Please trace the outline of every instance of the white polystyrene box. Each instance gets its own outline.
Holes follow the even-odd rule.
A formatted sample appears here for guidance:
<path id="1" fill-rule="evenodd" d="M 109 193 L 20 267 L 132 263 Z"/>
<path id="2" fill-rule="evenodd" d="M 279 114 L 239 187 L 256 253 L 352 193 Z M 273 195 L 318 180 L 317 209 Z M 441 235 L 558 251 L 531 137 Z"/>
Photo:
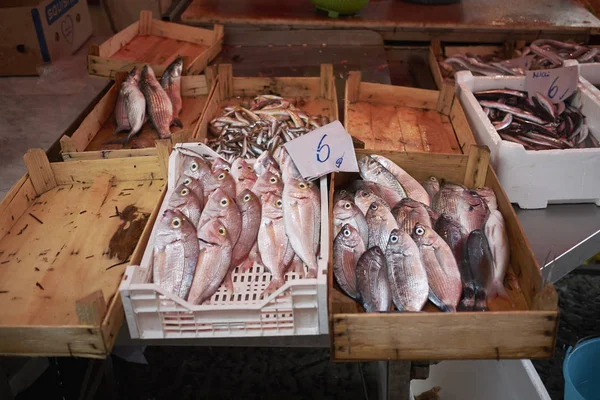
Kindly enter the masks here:
<path id="1" fill-rule="evenodd" d="M 289 271 L 286 275 L 286 282 L 279 290 L 261 299 L 261 293 L 269 283 L 269 274 L 255 264 L 249 272 L 233 272 L 234 295 L 230 293 L 221 286 L 211 298 L 210 304 L 194 305 L 165 291 L 151 281 L 153 243 L 157 224 L 154 226 L 140 265 L 128 267 L 119 289 L 131 338 L 140 339 L 163 339 L 186 338 L 280 336 L 328 334 L 327 297 L 327 270 L 329 255 L 329 225 L 327 180 L 324 176 L 319 182 L 321 197 L 321 231 L 317 278 L 307 279 Z M 181 154 L 178 149 L 185 148 L 210 157 L 219 156 L 202 143 L 177 144 L 169 158 L 168 189 L 158 215 L 162 215 L 180 173 L 181 163 Z"/>
<path id="2" fill-rule="evenodd" d="M 460 101 L 478 144 L 489 146 L 491 153 L 491 161 L 500 181 L 510 200 L 525 209 L 545 208 L 548 203 L 595 203 L 600 206 L 600 148 L 532 151 L 524 149 L 522 145 L 502 140 L 474 96 L 473 92 L 494 89 L 502 89 L 525 90 L 525 76 L 475 77 L 468 71 L 461 71 L 456 74 L 456 93 Z M 600 140 L 600 96 L 594 95 L 586 85 L 579 84 L 575 102 L 580 106 L 592 134 Z M 569 60 L 565 64 L 578 64 L 574 61 Z"/>

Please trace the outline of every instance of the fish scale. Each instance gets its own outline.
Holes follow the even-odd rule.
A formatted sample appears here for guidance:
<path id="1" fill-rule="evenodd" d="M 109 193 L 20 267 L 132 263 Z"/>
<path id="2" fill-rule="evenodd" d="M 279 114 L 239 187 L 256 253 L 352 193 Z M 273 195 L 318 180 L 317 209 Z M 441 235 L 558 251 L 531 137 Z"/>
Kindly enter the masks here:
<path id="1" fill-rule="evenodd" d="M 157 80 L 151 67 L 145 65 L 142 72 L 142 78 L 140 86 L 146 100 L 149 118 L 157 131 L 161 139 L 168 138 L 171 136 L 170 127 L 173 120 L 173 107 L 168 95 Z"/>

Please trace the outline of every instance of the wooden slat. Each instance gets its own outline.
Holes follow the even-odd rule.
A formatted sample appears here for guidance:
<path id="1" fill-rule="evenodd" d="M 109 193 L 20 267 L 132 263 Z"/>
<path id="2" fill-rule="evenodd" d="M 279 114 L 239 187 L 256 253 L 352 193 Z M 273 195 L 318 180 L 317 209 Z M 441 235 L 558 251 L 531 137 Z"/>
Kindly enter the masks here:
<path id="1" fill-rule="evenodd" d="M 63 136 L 60 138 L 61 154 L 62 155 L 63 155 L 63 159 L 64 161 L 65 157 L 63 154 L 74 152 L 78 151 L 77 150 L 75 145 L 73 142 L 72 138 L 68 136 Z"/>
<path id="2" fill-rule="evenodd" d="M 206 75 L 197 75 L 193 76 L 188 76 L 182 77 L 181 84 L 181 93 L 182 97 L 188 97 L 207 96 L 209 92 L 210 87 L 205 76 Z"/>
<path id="3" fill-rule="evenodd" d="M 213 42 L 214 32 L 210 30 L 173 23 L 157 20 L 152 20 L 150 35 L 167 37 L 172 39 L 210 46 Z"/>
<path id="4" fill-rule="evenodd" d="M 215 24 L 213 28 L 213 35 L 211 40 L 211 44 L 215 44 L 219 42 L 222 42 L 224 37 L 224 26 L 220 24 Z"/>
<path id="5" fill-rule="evenodd" d="M 36 196 L 36 193 L 30 178 L 28 174 L 26 174 L 18 180 L 8 192 L 0 204 L 0 240 L 10 231 L 18 220 L 28 208 L 34 200 Z"/>
<path id="6" fill-rule="evenodd" d="M 107 310 L 106 303 L 102 291 L 98 290 L 94 292 L 76 302 L 76 310 L 79 321 L 83 325 L 100 326 Z"/>
<path id="7" fill-rule="evenodd" d="M 345 129 L 353 136 L 365 143 L 365 148 L 372 148 L 374 141 L 374 133 L 372 129 L 371 116 L 371 107 L 368 103 L 362 102 L 358 102 L 356 103 L 347 103 L 345 111 Z"/>
<path id="8" fill-rule="evenodd" d="M 460 101 L 454 101 L 450 113 L 450 120 L 452 124 L 456 137 L 461 148 L 463 153 L 467 154 L 468 150 L 471 145 L 477 145 L 472 131 L 468 122 Z"/>
<path id="9" fill-rule="evenodd" d="M 319 95 L 324 98 L 329 100 L 333 100 L 334 96 L 335 83 L 335 79 L 333 75 L 333 68 L 332 64 L 321 64 L 320 71 L 320 91 Z"/>
<path id="10" fill-rule="evenodd" d="M 38 357 L 43 356 L 75 356 L 91 358 L 106 358 L 107 353 L 99 329 L 92 326 L 66 327 L 37 326 L 19 326 L 15 327 L 0 327 L 0 354 L 7 355 L 34 356 Z"/>
<path id="11" fill-rule="evenodd" d="M 318 95 L 320 88 L 320 79 L 311 77 L 306 78 L 288 77 L 264 78 L 251 78 L 233 77 L 233 96 L 253 97 L 259 94 L 268 93 L 274 93 L 285 97 L 308 96 L 313 96 Z"/>
<path id="12" fill-rule="evenodd" d="M 191 60 L 189 65 L 184 72 L 188 75 L 195 75 L 200 74 L 215 57 L 221 52 L 222 46 L 222 40 L 221 40 L 211 45 L 208 49 L 204 51 L 193 60 Z"/>
<path id="13" fill-rule="evenodd" d="M 361 76 L 361 71 L 350 71 L 348 74 L 348 78 L 346 82 L 346 102 L 354 103 L 358 101 L 359 97 L 360 90 Z"/>
<path id="14" fill-rule="evenodd" d="M 420 111 L 412 108 L 404 107 L 396 107 L 396 116 L 398 119 L 402 136 L 406 151 L 423 151 L 427 152 L 431 150 L 431 147 L 426 137 L 422 137 L 422 133 L 419 127 L 418 123 Z M 378 133 L 374 132 L 374 136 Z"/>
<path id="15" fill-rule="evenodd" d="M 433 110 L 416 110 L 418 128 L 421 134 L 421 138 L 429 152 L 436 153 L 448 153 L 461 154 L 461 150 L 451 126 L 448 120 L 448 117 Z"/>
<path id="16" fill-rule="evenodd" d="M 140 12 L 139 29 L 139 35 L 150 35 L 152 31 L 152 26 L 153 22 L 152 17 L 152 11 L 143 10 Z"/>
<path id="17" fill-rule="evenodd" d="M 97 54 L 90 52 L 89 51 L 89 55 L 98 56 L 104 58 L 108 58 L 119 51 L 120 49 L 124 47 L 138 35 L 140 31 L 140 23 L 141 22 L 137 21 L 132 24 L 123 30 L 114 35 L 100 45 L 98 49 L 99 50 Z"/>
<path id="18" fill-rule="evenodd" d="M 135 157 L 156 156 L 157 153 L 155 148 L 144 148 L 140 149 L 107 150 L 93 151 L 72 152 L 62 153 L 63 161 L 73 161 L 96 160 L 102 159 L 125 158 Z"/>
<path id="19" fill-rule="evenodd" d="M 490 163 L 490 150 L 485 146 L 471 146 L 470 148 L 467 168 L 463 184 L 468 187 L 473 188 L 484 187 Z"/>
<path id="20" fill-rule="evenodd" d="M 371 149 L 401 151 L 405 151 L 404 141 L 400 124 L 396 114 L 396 107 L 392 105 L 369 105 L 373 136 L 369 148 Z"/>
<path id="21" fill-rule="evenodd" d="M 169 158 L 172 148 L 172 144 L 171 140 L 167 139 L 163 139 L 161 140 L 157 140 L 155 145 L 158 159 L 160 165 L 163 170 L 164 175 L 168 177 L 168 164 Z"/>
<path id="22" fill-rule="evenodd" d="M 455 98 L 455 85 L 449 82 L 445 82 L 447 83 L 442 84 L 440 91 L 436 111 L 447 116 L 450 114 L 451 107 L 453 102 Z"/>
<path id="23" fill-rule="evenodd" d="M 398 106 L 435 110 L 437 106 L 438 95 L 438 91 L 379 84 L 361 82 L 359 101 L 366 101 L 375 104 L 394 104 Z"/>
<path id="24" fill-rule="evenodd" d="M 52 163 L 51 168 L 53 172 L 57 183 L 61 185 L 69 185 L 75 183 L 91 183 L 99 174 L 109 174 L 115 176 L 120 181 L 140 181 L 166 178 L 161 167 L 157 156 L 149 156 L 147 157 L 125 158 L 120 158 Z"/>
<path id="25" fill-rule="evenodd" d="M 129 60 L 123 60 L 99 57 L 98 56 L 88 55 L 88 73 L 92 75 L 114 78 L 116 71 L 130 71 L 134 67 L 143 68 L 145 62 L 137 62 Z M 167 66 L 151 65 L 156 75 L 161 76 Z"/>
<path id="26" fill-rule="evenodd" d="M 209 95 L 209 99 L 206 104 L 203 114 L 199 122 L 193 135 L 194 139 L 198 141 L 202 141 L 207 138 L 208 132 L 207 130 L 209 121 L 216 116 L 219 109 L 219 103 L 221 100 L 220 89 L 220 85 L 218 79 L 213 86 Z"/>
<path id="27" fill-rule="evenodd" d="M 220 64 L 218 67 L 218 78 L 220 97 L 223 98 L 230 98 L 233 94 L 233 85 L 232 68 L 231 64 Z"/>
<path id="28" fill-rule="evenodd" d="M 429 48 L 428 62 L 435 82 L 438 89 L 442 88 L 443 78 L 438 62 L 438 57 L 442 57 L 442 51 L 441 44 L 439 39 L 431 40 L 431 45 Z"/>
<path id="29" fill-rule="evenodd" d="M 49 161 L 45 153 L 42 149 L 30 149 L 24 156 L 24 160 L 33 186 L 37 194 L 40 195 L 57 186 L 57 181 L 50 166 Z"/>

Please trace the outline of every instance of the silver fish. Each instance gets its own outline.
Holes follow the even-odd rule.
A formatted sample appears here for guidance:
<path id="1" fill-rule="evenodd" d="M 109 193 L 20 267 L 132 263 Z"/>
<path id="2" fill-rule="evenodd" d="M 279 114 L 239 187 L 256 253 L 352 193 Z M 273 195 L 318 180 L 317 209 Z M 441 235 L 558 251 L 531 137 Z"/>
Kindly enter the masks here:
<path id="1" fill-rule="evenodd" d="M 400 183 L 392 173 L 384 167 L 377 161 L 371 157 L 365 156 L 358 161 L 359 168 L 361 177 L 365 180 L 377 183 L 393 190 L 399 194 L 403 198 L 408 197 L 405 190 Z"/>
<path id="2" fill-rule="evenodd" d="M 370 248 L 362 254 L 357 263 L 356 271 L 357 287 L 361 302 L 366 312 L 385 312 L 390 310 L 392 301 L 391 291 L 388 279 L 386 260 L 384 254 L 380 248 L 376 246 Z"/>
<path id="3" fill-rule="evenodd" d="M 231 263 L 232 244 L 227 230 L 220 220 L 216 219 L 207 223 L 198 230 L 199 254 L 198 261 L 191 288 L 189 295 L 189 302 L 196 304 L 201 304 L 210 298 L 218 289 L 227 273 Z"/>
<path id="4" fill-rule="evenodd" d="M 168 201 L 168 208 L 179 211 L 196 227 L 197 227 L 203 207 L 203 201 L 198 198 L 192 191 L 190 188 L 183 184 L 177 186 Z"/>
<path id="5" fill-rule="evenodd" d="M 198 225 L 198 229 L 211 221 L 216 219 L 220 220 L 227 230 L 232 247 L 234 246 L 239 238 L 241 231 L 242 218 L 238 207 L 231 197 L 226 194 L 221 188 L 217 188 L 209 197 L 199 221 Z"/>
<path id="6" fill-rule="evenodd" d="M 132 137 L 141 131 L 146 117 L 146 101 L 143 94 L 139 88 L 138 83 L 140 76 L 139 70 L 135 67 L 130 73 L 125 81 L 123 82 L 119 92 L 115 113 L 118 125 L 114 133 L 129 129 L 129 133 L 124 139 L 111 141 L 107 144 L 121 144 L 128 143 Z M 121 115 L 123 111 L 123 107 L 126 114 L 125 118 Z"/>
<path id="7" fill-rule="evenodd" d="M 333 237 L 336 237 L 339 232 L 346 223 L 352 226 L 358 231 L 360 236 L 365 243 L 368 243 L 368 226 L 365 217 L 361 211 L 352 201 L 346 200 L 340 200 L 335 203 L 333 210 L 334 228 Z"/>
<path id="8" fill-rule="evenodd" d="M 252 166 L 243 159 L 241 158 L 236 158 L 231 166 L 231 176 L 234 178 L 236 186 L 236 195 L 239 196 L 243 191 L 247 189 L 251 191 L 257 179 L 257 177 Z"/>
<path id="9" fill-rule="evenodd" d="M 177 182 L 176 187 L 177 187 L 183 184 L 191 190 L 193 194 L 197 197 L 200 202 L 201 206 L 200 207 L 202 211 L 204 207 L 204 190 L 200 181 L 190 176 L 183 174 Z"/>
<path id="10" fill-rule="evenodd" d="M 393 301 L 399 311 L 408 311 L 417 312 L 421 310 L 427 301 L 429 294 L 429 288 L 428 284 L 427 273 L 423 265 L 418 247 L 409 234 L 399 229 L 394 229 L 391 233 L 385 253 L 388 277 Z"/>
<path id="11" fill-rule="evenodd" d="M 125 99 L 125 93 L 122 86 L 119 91 L 114 112 L 115 116 L 116 127 L 113 134 L 117 134 L 119 132 L 129 130 L 131 129 L 131 125 L 129 121 Z M 135 85 L 137 87 L 139 84 L 141 74 L 139 69 L 135 66 L 129 73 L 125 80 L 123 84 L 127 83 L 131 85 Z M 144 102 L 145 105 L 145 99 Z"/>
<path id="12" fill-rule="evenodd" d="M 504 278 L 510 262 L 510 244 L 506 230 L 504 219 L 500 211 L 496 209 L 490 213 L 484 225 L 484 232 L 490 248 L 494 263 L 493 280 L 491 285 L 488 289 L 488 297 L 493 299 L 497 295 L 508 299 L 509 297 L 504 286 Z"/>
<path id="13" fill-rule="evenodd" d="M 345 224 L 335 237 L 333 248 L 333 266 L 335 279 L 344 292 L 354 299 L 359 299 L 356 284 L 356 268 L 359 258 L 366 250 L 365 243 L 361 238 L 359 232 L 351 224 Z"/>
<path id="14" fill-rule="evenodd" d="M 230 198 L 235 198 L 236 192 L 235 182 L 232 176 L 228 172 L 222 171 L 215 171 L 217 172 L 205 176 L 203 183 L 205 204 L 208 200 L 208 197 L 218 188 L 222 189 Z"/>
<path id="15" fill-rule="evenodd" d="M 382 200 L 377 200 L 371 204 L 365 217 L 368 228 L 368 242 L 367 247 L 370 248 L 378 245 L 384 253 L 391 233 L 394 229 L 399 229 L 396 221 L 390 211 Z"/>
<path id="16" fill-rule="evenodd" d="M 385 168 L 392 173 L 406 193 L 406 196 L 422 203 L 430 207 L 430 196 L 423 186 L 403 169 L 392 161 L 380 155 L 371 155 L 371 158 L 377 161 Z"/>
<path id="17" fill-rule="evenodd" d="M 467 247 L 467 262 L 471 269 L 476 287 L 475 310 L 486 310 L 487 306 L 486 301 L 487 295 L 491 290 L 494 278 L 494 267 L 492 255 L 485 235 L 481 230 L 477 229 L 469 234 L 466 245 Z"/>
<path id="18" fill-rule="evenodd" d="M 140 84 L 140 88 L 146 100 L 149 118 L 157 131 L 161 139 L 167 138 L 171 137 L 170 127 L 173 121 L 173 107 L 168 95 L 157 80 L 153 70 L 150 66 L 146 65 L 143 68 Z"/>
<path id="19" fill-rule="evenodd" d="M 231 164 L 222 158 L 216 158 L 211 167 L 211 171 L 213 174 L 217 172 L 224 172 L 231 173 L 232 168 Z"/>
<path id="20" fill-rule="evenodd" d="M 357 191 L 354 198 L 354 202 L 357 207 L 366 215 L 371 204 L 375 202 L 382 204 L 385 208 L 390 209 L 390 207 L 387 202 L 386 202 L 380 197 L 374 193 L 363 189 Z"/>
<path id="21" fill-rule="evenodd" d="M 160 219 L 153 250 L 153 270 L 154 282 L 169 292 L 174 294 L 183 299 L 187 298 L 195 272 L 199 253 L 199 247 L 195 229 L 191 222 L 180 212 L 167 209 Z"/>
<path id="22" fill-rule="evenodd" d="M 436 177 L 432 176 L 427 180 L 422 182 L 421 183 L 421 184 L 430 196 L 430 199 L 433 199 L 434 195 L 439 191 L 440 187 L 439 181 L 438 181 Z"/>
<path id="23" fill-rule="evenodd" d="M 266 194 L 271 193 L 280 196 L 282 195 L 284 189 L 284 185 L 279 176 L 278 176 L 270 170 L 266 170 L 260 175 L 258 177 L 255 183 L 252 188 L 253 192 L 262 199 Z"/>
<path id="24" fill-rule="evenodd" d="M 182 108 L 181 85 L 181 78 L 183 66 L 183 58 L 179 55 L 172 63 L 167 66 L 161 78 L 161 85 L 168 95 L 173 107 L 173 124 L 183 128 L 183 124 L 179 118 Z"/>
<path id="25" fill-rule="evenodd" d="M 384 200 L 388 204 L 390 208 L 397 204 L 400 201 L 405 198 L 399 194 L 395 191 L 387 187 L 378 184 L 373 182 L 362 180 L 355 180 L 350 185 L 350 189 L 356 192 L 363 190 L 373 193 Z"/>

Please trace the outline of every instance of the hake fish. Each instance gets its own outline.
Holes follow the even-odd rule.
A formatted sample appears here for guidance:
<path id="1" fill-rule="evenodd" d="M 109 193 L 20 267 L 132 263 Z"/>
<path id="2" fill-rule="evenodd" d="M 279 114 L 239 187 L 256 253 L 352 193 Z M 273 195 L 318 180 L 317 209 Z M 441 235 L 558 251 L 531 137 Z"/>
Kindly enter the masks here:
<path id="1" fill-rule="evenodd" d="M 367 247 L 370 248 L 378 245 L 383 252 L 386 249 L 390 235 L 393 230 L 398 228 L 396 221 L 390 211 L 381 200 L 376 200 L 370 205 L 365 217 L 368 229 L 368 240 Z"/>
<path id="2" fill-rule="evenodd" d="M 189 295 L 188 301 L 194 304 L 201 304 L 208 300 L 217 290 L 229 270 L 231 262 L 232 245 L 227 230 L 221 220 L 215 219 L 202 226 L 197 233 L 197 238 L 199 245 L 199 253 L 197 265 Z"/>
<path id="3" fill-rule="evenodd" d="M 504 219 L 500 211 L 496 209 L 490 213 L 487 220 L 484 225 L 484 231 L 493 259 L 494 263 L 493 280 L 492 284 L 488 289 L 488 297 L 492 299 L 498 295 L 507 299 L 509 298 L 508 294 L 504 286 L 504 278 L 510 262 L 510 243 L 506 231 Z"/>
<path id="4" fill-rule="evenodd" d="M 421 310 L 427 301 L 429 294 L 429 288 L 426 270 L 421 260 L 421 256 L 418 248 L 416 244 L 409 234 L 399 229 L 395 229 L 391 233 L 385 253 L 388 277 L 393 301 L 399 311 L 408 311 L 417 312 Z"/>
<path id="5" fill-rule="evenodd" d="M 183 129 L 183 124 L 179 118 L 182 109 L 181 86 L 181 78 L 183 66 L 183 58 L 179 55 L 172 63 L 167 66 L 161 78 L 161 86 L 166 92 L 171 102 L 173 119 L 172 123 Z"/>
<path id="6" fill-rule="evenodd" d="M 199 221 L 198 228 L 199 229 L 211 221 L 216 219 L 220 220 L 228 232 L 228 236 L 233 248 L 239 238 L 241 231 L 242 218 L 238 207 L 232 198 L 225 193 L 221 188 L 217 188 L 209 197 Z"/>
<path id="7" fill-rule="evenodd" d="M 385 157 L 378 155 L 371 155 L 370 157 L 381 164 L 385 168 L 392 173 L 392 174 L 397 180 L 405 191 L 407 197 L 411 198 L 424 204 L 430 207 L 430 196 L 423 186 L 403 169 L 393 162 Z"/>
<path id="8" fill-rule="evenodd" d="M 175 189 L 168 201 L 168 207 L 175 210 L 179 211 L 186 216 L 187 219 L 196 227 L 197 227 L 203 207 L 203 200 L 201 200 L 193 193 L 191 189 L 184 184 L 179 184 Z"/>
<path id="9" fill-rule="evenodd" d="M 231 166 L 231 175 L 234 179 L 236 186 L 236 195 L 239 196 L 245 189 L 251 190 L 256 182 L 257 178 L 256 174 L 252 166 L 242 158 L 236 158 Z"/>
<path id="10" fill-rule="evenodd" d="M 443 311 L 455 311 L 461 297 L 462 287 L 461 277 L 457 263 L 447 243 L 431 228 L 418 224 L 415 227 L 411 236 L 419 248 L 423 264 L 426 270 L 429 284 L 429 300 L 435 305 Z"/>
<path id="11" fill-rule="evenodd" d="M 188 296 L 196 268 L 199 252 L 199 247 L 195 229 L 191 222 L 180 212 L 167 209 L 159 221 L 153 252 L 153 270 L 154 282 L 167 291 L 184 299 Z"/>
<path id="12" fill-rule="evenodd" d="M 317 259 L 317 253 L 319 242 L 321 222 L 320 214 L 321 208 L 319 192 L 316 188 L 313 183 L 302 180 L 291 178 L 284 186 L 282 199 L 283 203 L 283 217 L 285 225 L 285 230 L 288 236 L 293 249 L 300 258 L 308 267 L 307 278 L 315 278 L 318 270 Z"/>
<path id="13" fill-rule="evenodd" d="M 344 224 L 335 237 L 333 248 L 333 266 L 335 279 L 344 292 L 354 299 L 360 298 L 357 291 L 356 274 L 356 268 L 359 258 L 366 250 L 365 244 L 358 231 L 351 224 Z"/>
<path id="14" fill-rule="evenodd" d="M 466 261 L 471 269 L 476 286 L 475 305 L 475 310 L 486 310 L 487 306 L 486 299 L 494 284 L 494 265 L 492 256 L 488 242 L 483 231 L 476 229 L 469 234 L 466 245 L 467 246 Z"/>
<path id="15" fill-rule="evenodd" d="M 173 122 L 173 107 L 168 95 L 157 80 L 153 70 L 150 66 L 146 65 L 143 67 L 140 85 L 141 90 L 145 97 L 149 118 L 157 131 L 161 139 L 170 138 L 171 134 L 170 127 Z"/>
<path id="16" fill-rule="evenodd" d="M 350 200 L 339 200 L 335 205 L 333 209 L 334 228 L 333 237 L 335 238 L 346 223 L 354 227 L 358 232 L 365 245 L 368 243 L 368 226 L 365 217 L 359 208 Z"/>
<path id="17" fill-rule="evenodd" d="M 370 181 L 389 188 L 398 193 L 401 198 L 408 197 L 405 190 L 393 174 L 376 160 L 369 156 L 365 156 L 358 161 L 359 168 L 361 177 L 365 180 Z"/>
<path id="18" fill-rule="evenodd" d="M 388 279 L 387 266 L 385 256 L 381 249 L 377 245 L 366 250 L 359 259 L 357 263 L 356 270 L 357 288 L 361 302 L 366 312 L 385 312 L 390 310 L 392 302 L 392 298 L 390 286 Z"/>

